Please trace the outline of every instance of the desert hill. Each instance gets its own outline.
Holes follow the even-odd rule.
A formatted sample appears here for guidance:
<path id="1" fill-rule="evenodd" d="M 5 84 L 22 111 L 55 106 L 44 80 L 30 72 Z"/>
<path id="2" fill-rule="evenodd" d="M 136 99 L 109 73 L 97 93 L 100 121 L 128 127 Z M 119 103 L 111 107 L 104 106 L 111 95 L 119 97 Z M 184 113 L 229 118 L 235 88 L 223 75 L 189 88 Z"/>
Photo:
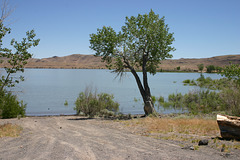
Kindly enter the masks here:
<path id="1" fill-rule="evenodd" d="M 59 57 L 55 56 L 50 58 L 36 59 L 31 59 L 26 66 L 26 68 L 57 68 L 76 69 L 83 68 L 90 69 L 94 69 L 105 68 L 105 64 L 101 62 L 101 58 L 100 57 L 96 57 L 93 55 L 86 55 L 74 54 L 69 56 Z"/>
<path id="2" fill-rule="evenodd" d="M 36 59 L 30 59 L 27 65 L 26 64 L 26 68 L 57 68 L 76 69 L 84 69 L 82 68 L 91 69 L 102 69 L 106 68 L 104 63 L 101 61 L 101 57 L 96 57 L 93 55 L 86 55 L 74 54 L 69 56 L 59 57 L 55 56 L 50 58 Z M 224 56 L 218 56 L 209 58 L 191 59 L 187 59 L 183 58 L 179 59 L 169 59 L 165 60 L 159 65 L 159 69 L 168 70 L 168 71 L 172 71 L 176 70 L 177 66 L 178 68 L 179 66 L 181 71 L 194 71 L 198 70 L 197 64 L 204 64 L 204 66 L 213 65 L 222 67 L 229 64 L 230 61 L 234 64 L 240 64 L 240 55 L 226 55 Z M 0 66 L 1 67 L 2 67 L 6 66 L 6 62 L 3 62 Z"/>

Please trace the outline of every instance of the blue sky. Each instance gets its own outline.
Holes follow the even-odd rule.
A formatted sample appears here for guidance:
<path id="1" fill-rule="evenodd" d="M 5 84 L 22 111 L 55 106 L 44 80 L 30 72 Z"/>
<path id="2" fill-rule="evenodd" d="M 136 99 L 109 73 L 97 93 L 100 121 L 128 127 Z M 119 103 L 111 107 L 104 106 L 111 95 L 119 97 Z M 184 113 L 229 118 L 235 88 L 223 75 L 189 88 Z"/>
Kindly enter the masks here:
<path id="1" fill-rule="evenodd" d="M 64 56 L 72 54 L 95 54 L 89 48 L 89 34 L 96 33 L 97 29 L 106 26 L 111 26 L 118 32 L 124 24 L 126 16 L 135 16 L 147 13 L 152 9 L 155 13 L 165 17 L 166 22 L 170 28 L 170 32 L 174 32 L 175 40 L 173 44 L 177 51 L 172 52 L 174 59 L 183 58 L 200 58 L 231 54 L 240 54 L 240 0 L 122 0 L 118 1 L 110 0 L 10 0 L 10 4 L 16 9 L 6 21 L 12 29 L 12 33 L 6 38 L 6 42 L 12 38 L 20 39 L 25 36 L 25 32 L 29 30 L 34 29 L 37 35 L 41 40 L 39 46 L 31 50 L 35 58 L 45 58 L 55 56 Z"/>

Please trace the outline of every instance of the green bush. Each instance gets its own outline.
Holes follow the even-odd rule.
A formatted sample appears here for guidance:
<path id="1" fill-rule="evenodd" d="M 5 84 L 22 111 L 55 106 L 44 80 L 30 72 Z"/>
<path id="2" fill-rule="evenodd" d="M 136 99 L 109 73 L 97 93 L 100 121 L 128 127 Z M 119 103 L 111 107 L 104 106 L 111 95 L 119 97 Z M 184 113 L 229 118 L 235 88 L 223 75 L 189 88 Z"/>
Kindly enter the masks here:
<path id="1" fill-rule="evenodd" d="M 167 102 L 164 102 L 160 103 L 163 108 L 183 109 L 187 109 L 190 113 L 195 114 L 203 113 L 205 114 L 217 112 L 223 112 L 226 114 L 231 115 L 240 116 L 240 86 L 236 87 L 237 86 L 232 86 L 232 88 L 226 88 L 222 90 L 217 92 L 206 90 L 200 90 L 182 95 L 180 93 L 176 94 L 170 94 Z"/>
<path id="2" fill-rule="evenodd" d="M 168 100 L 174 109 L 175 108 L 181 108 L 182 106 L 182 101 L 183 97 L 181 93 L 173 94 L 175 93 L 171 94 L 168 96 Z"/>
<path id="3" fill-rule="evenodd" d="M 188 84 L 192 81 L 190 79 L 187 79 L 182 82 Z"/>
<path id="4" fill-rule="evenodd" d="M 163 102 L 159 104 L 164 108 L 183 109 L 183 110 L 187 109 L 190 113 L 194 114 L 203 113 L 211 113 L 214 111 L 220 110 L 224 110 L 225 109 L 224 107 L 220 107 L 222 104 L 222 100 L 219 94 L 219 93 L 207 90 L 198 90 L 200 91 L 191 92 L 184 95 L 183 95 L 180 93 L 174 94 L 170 94 L 168 98 L 168 102 Z"/>
<path id="5" fill-rule="evenodd" d="M 5 118 L 3 119 L 10 118 L 15 118 L 19 116 L 20 116 L 24 117 L 25 115 L 26 104 L 23 104 L 23 101 L 19 102 L 16 95 L 12 95 L 12 93 L 4 91 L 3 90 L 0 94 L 0 118 Z"/>
<path id="6" fill-rule="evenodd" d="M 211 73 L 215 71 L 216 69 L 217 68 L 213 65 L 208 65 L 210 66 L 206 66 L 207 70 L 207 73 Z"/>
<path id="7" fill-rule="evenodd" d="M 218 93 L 216 92 L 210 92 L 209 90 L 203 91 L 205 90 L 200 91 L 202 90 L 190 93 L 184 95 L 183 105 L 187 107 L 189 111 L 195 114 L 200 113 L 210 113 L 214 111 L 216 111 L 220 109 L 219 107 L 222 103 L 221 99 Z"/>
<path id="8" fill-rule="evenodd" d="M 155 96 L 151 96 L 153 104 L 155 104 L 156 100 L 156 97 Z"/>
<path id="9" fill-rule="evenodd" d="M 228 87 L 229 82 L 227 78 L 215 79 L 211 79 L 210 77 L 206 77 L 206 78 L 202 75 L 196 80 L 185 80 L 183 81 L 184 85 L 196 86 L 200 86 L 199 87 L 208 89 L 213 90 L 222 90 L 224 88 Z"/>
<path id="10" fill-rule="evenodd" d="M 164 97 L 162 96 L 160 96 L 158 100 L 159 103 L 164 103 Z"/>
<path id="11" fill-rule="evenodd" d="M 220 93 L 219 93 L 222 100 L 222 102 L 221 109 L 225 111 L 227 114 L 231 115 L 240 116 L 240 87 L 238 86 L 234 87 L 232 87 L 223 89 Z"/>
<path id="12" fill-rule="evenodd" d="M 116 113 L 119 109 L 119 103 L 113 101 L 114 97 L 113 95 L 110 95 L 106 93 L 103 93 L 97 94 L 96 90 L 95 92 L 94 92 L 88 88 L 86 88 L 85 91 L 80 93 L 79 96 L 76 101 L 75 104 L 76 105 L 74 109 L 75 109 L 78 115 L 82 113 L 86 116 L 93 117 L 102 113 L 101 111 L 105 110 L 106 109 L 109 111 L 115 112 Z"/>

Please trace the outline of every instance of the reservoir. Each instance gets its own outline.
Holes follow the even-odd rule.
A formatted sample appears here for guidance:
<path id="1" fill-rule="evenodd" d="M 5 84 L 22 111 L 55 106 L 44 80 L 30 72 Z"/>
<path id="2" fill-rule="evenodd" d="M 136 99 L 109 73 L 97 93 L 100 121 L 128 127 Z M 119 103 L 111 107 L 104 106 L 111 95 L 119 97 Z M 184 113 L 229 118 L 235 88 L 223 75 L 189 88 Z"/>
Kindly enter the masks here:
<path id="1" fill-rule="evenodd" d="M 120 78 L 109 70 L 97 69 L 25 69 L 25 72 L 20 74 L 25 77 L 25 81 L 21 82 L 11 89 L 18 95 L 19 100 L 23 100 L 27 104 L 26 115 L 32 116 L 49 115 L 64 115 L 75 114 L 74 108 L 75 106 L 75 102 L 80 92 L 84 92 L 86 87 L 92 87 L 94 90 L 97 89 L 98 93 L 102 92 L 114 95 L 114 100 L 120 104 L 119 111 L 125 114 L 144 114 L 143 107 L 143 102 L 135 80 L 133 76 L 130 72 L 126 72 L 124 77 Z M 159 72 L 154 75 L 148 75 L 148 80 L 152 95 L 158 97 L 163 96 L 167 100 L 169 94 L 176 93 L 187 93 L 199 89 L 197 86 L 184 86 L 182 81 L 188 79 L 196 79 L 200 77 L 200 73 L 173 73 Z M 161 106 L 156 108 L 159 113 L 171 113 L 180 112 L 182 111 L 170 110 L 164 110 Z M 204 73 L 204 77 L 210 77 L 214 80 L 222 77 L 217 74 L 208 74 Z M 140 78 L 142 78 L 142 73 L 138 72 Z M 65 101 L 69 102 L 67 106 L 64 105 Z"/>

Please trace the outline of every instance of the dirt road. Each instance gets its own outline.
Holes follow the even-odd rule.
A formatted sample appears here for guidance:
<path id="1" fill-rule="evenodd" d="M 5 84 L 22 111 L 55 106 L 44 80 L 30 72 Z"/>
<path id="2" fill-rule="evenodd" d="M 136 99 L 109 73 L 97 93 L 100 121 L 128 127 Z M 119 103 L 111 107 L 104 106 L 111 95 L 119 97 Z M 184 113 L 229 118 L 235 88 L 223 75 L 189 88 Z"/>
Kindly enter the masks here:
<path id="1" fill-rule="evenodd" d="M 64 117 L 31 117 L 23 118 L 19 120 L 15 119 L 7 120 L 0 120 L 0 124 L 8 122 L 12 123 L 16 123 L 24 127 L 21 136 L 14 138 L 9 137 L 5 138 L 0 138 L 0 160 L 15 160 L 19 159 L 24 160 L 41 159 L 45 159 L 47 160 L 52 159 L 56 160 L 69 159 L 77 160 L 81 159 L 86 160 L 98 160 L 111 159 L 115 160 L 122 159 L 134 159 L 138 160 L 145 159 L 152 159 L 150 160 L 161 159 L 165 160 L 168 159 L 192 159 L 196 160 L 217 159 L 240 159 L 237 155 L 232 155 L 227 157 L 209 147 L 208 149 L 203 149 L 195 151 L 181 148 L 178 144 L 170 141 L 159 140 L 151 138 L 132 134 L 131 132 L 125 130 L 124 127 L 117 123 L 111 121 L 107 121 L 92 119 L 85 120 L 83 118 L 71 116 Z"/>

